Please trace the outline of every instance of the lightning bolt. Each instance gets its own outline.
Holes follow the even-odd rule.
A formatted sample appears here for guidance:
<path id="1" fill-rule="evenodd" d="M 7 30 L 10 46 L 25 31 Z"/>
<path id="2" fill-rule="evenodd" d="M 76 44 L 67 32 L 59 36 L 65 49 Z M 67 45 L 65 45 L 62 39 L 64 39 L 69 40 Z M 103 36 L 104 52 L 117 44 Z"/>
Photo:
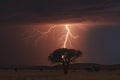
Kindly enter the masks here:
<path id="1" fill-rule="evenodd" d="M 66 31 L 65 38 L 63 45 L 63 48 L 66 48 L 67 46 L 68 41 L 70 45 L 72 47 L 70 39 L 71 36 L 74 40 L 75 39 L 79 37 L 80 36 L 73 36 L 73 35 L 68 25 L 66 23 L 65 27 Z"/>
<path id="2" fill-rule="evenodd" d="M 49 28 L 47 32 L 39 32 L 42 33 L 44 35 L 49 33 L 50 31 L 56 27 L 57 26 L 53 26 Z"/>
<path id="3" fill-rule="evenodd" d="M 69 38 L 70 31 L 68 26 L 67 23 L 65 27 L 67 32 L 66 35 L 63 46 L 63 48 L 66 48 L 66 45 Z"/>
<path id="4" fill-rule="evenodd" d="M 80 36 L 74 36 L 72 33 L 71 27 L 67 24 L 64 26 L 65 32 L 61 37 L 60 37 L 58 41 L 62 42 L 62 48 L 68 48 L 72 47 L 72 40 L 75 39 L 76 39 Z M 38 35 L 39 37 L 44 36 L 50 33 L 53 29 L 57 27 L 56 25 L 52 26 L 45 32 L 41 32 L 39 29 L 37 29 L 33 32 L 36 32 L 40 35 Z M 31 37 L 35 35 L 30 35 L 32 36 L 29 36 L 23 39 L 33 38 Z M 36 38 L 36 40 L 37 40 L 37 39 Z"/>

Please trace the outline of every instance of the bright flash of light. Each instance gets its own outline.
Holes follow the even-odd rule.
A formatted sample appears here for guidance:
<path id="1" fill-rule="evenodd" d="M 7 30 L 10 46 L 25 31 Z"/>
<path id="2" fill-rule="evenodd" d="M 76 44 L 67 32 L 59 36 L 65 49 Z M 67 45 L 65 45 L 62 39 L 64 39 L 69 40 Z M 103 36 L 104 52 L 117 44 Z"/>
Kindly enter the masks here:
<path id="1" fill-rule="evenodd" d="M 72 37 L 74 39 L 78 38 L 80 36 L 73 36 L 73 35 L 68 25 L 66 23 L 65 28 L 66 29 L 65 40 L 63 41 L 64 43 L 63 44 L 63 48 L 66 48 L 67 47 L 67 43 L 71 45 L 69 46 L 72 46 L 71 43 L 70 39 L 68 38 Z"/>
<path id="2" fill-rule="evenodd" d="M 63 60 L 65 56 L 64 55 L 60 56 L 62 57 Z"/>
<path id="3" fill-rule="evenodd" d="M 72 32 L 71 26 L 67 24 L 63 26 L 64 25 L 62 25 L 64 29 L 64 31 L 65 31 L 63 35 L 58 39 L 61 45 L 62 45 L 61 48 L 73 48 L 72 44 L 72 40 L 75 39 L 79 38 L 78 34 L 76 37 L 76 35 L 74 36 Z M 40 37 L 47 35 L 52 31 L 53 31 L 55 27 L 56 28 L 60 25 L 53 25 L 55 26 L 51 26 L 47 31 L 43 32 L 42 33 L 39 29 L 35 29 L 34 32 L 35 33 L 37 33 L 37 36 Z M 32 38 L 34 35 L 33 34 L 29 36 L 24 38 L 25 39 Z M 38 39 L 35 40 L 38 41 Z"/>

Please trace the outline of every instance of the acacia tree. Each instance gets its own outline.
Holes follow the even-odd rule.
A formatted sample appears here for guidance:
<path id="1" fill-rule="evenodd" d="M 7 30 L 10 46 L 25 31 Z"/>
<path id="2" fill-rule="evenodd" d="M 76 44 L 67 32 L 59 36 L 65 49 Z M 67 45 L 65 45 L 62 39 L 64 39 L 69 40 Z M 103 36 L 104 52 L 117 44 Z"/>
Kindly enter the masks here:
<path id="1" fill-rule="evenodd" d="M 48 56 L 48 60 L 52 62 L 50 63 L 62 63 L 64 71 L 64 74 L 67 74 L 68 73 L 68 69 L 70 62 L 74 61 L 75 59 L 82 55 L 82 52 L 80 50 L 70 49 L 64 48 L 60 48 L 54 51 Z"/>

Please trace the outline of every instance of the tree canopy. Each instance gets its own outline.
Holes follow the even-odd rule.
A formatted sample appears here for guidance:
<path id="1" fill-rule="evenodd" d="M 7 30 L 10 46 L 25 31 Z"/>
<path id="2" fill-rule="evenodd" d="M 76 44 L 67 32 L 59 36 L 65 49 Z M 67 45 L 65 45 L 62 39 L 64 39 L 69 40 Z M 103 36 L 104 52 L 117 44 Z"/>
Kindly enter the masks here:
<path id="1" fill-rule="evenodd" d="M 48 57 L 49 61 L 51 61 L 51 63 L 56 63 L 60 62 L 61 63 L 65 62 L 66 59 L 66 62 L 71 62 L 75 59 L 82 55 L 82 52 L 80 50 L 70 49 L 64 48 L 60 48 L 56 50 L 51 53 Z"/>

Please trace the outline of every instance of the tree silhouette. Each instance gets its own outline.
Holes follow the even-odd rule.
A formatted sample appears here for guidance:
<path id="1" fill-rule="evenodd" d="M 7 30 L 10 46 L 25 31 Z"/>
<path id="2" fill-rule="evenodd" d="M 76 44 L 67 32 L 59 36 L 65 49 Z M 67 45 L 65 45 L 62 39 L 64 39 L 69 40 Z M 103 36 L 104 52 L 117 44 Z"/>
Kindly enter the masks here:
<path id="1" fill-rule="evenodd" d="M 64 71 L 64 74 L 67 74 L 68 73 L 68 69 L 70 62 L 74 61 L 75 59 L 82 55 L 82 52 L 80 50 L 70 49 L 64 48 L 60 48 L 54 51 L 48 56 L 48 60 L 52 62 L 50 63 L 62 63 Z"/>

